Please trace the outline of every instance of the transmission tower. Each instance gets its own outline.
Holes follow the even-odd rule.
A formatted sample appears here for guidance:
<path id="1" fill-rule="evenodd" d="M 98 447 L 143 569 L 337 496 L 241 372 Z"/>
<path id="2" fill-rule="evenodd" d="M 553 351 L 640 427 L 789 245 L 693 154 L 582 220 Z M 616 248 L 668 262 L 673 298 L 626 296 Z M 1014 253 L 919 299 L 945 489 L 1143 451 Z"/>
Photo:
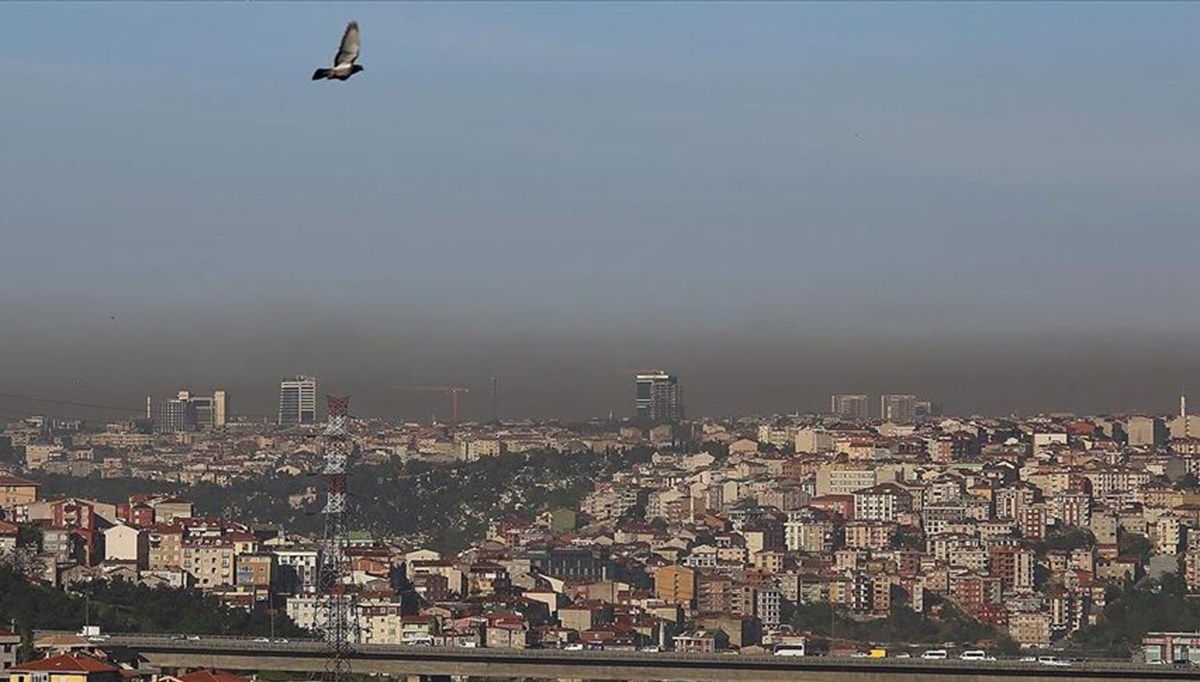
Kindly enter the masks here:
<path id="1" fill-rule="evenodd" d="M 325 672 L 317 678 L 329 682 L 343 682 L 351 676 L 350 658 L 360 635 L 357 618 L 357 594 L 347 586 L 350 568 L 346 549 L 348 545 L 346 468 L 353 449 L 353 443 L 348 432 L 348 415 L 349 397 L 327 396 L 328 422 L 323 435 L 325 464 L 323 472 L 326 482 L 326 501 L 323 511 L 325 518 L 321 563 L 319 569 L 317 604 L 318 621 L 327 649 Z"/>

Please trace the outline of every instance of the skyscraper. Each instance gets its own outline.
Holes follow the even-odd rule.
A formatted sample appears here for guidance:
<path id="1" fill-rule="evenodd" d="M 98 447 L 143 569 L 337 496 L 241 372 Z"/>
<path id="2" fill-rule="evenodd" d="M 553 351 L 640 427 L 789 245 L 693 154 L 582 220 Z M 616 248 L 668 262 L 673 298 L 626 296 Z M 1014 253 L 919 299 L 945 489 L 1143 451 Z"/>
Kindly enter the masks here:
<path id="1" fill-rule="evenodd" d="M 831 397 L 831 414 L 842 418 L 863 421 L 869 419 L 869 409 L 868 396 L 864 394 L 836 394 Z"/>
<path id="2" fill-rule="evenodd" d="M 228 397 L 225 389 L 216 389 L 213 394 L 213 427 L 218 428 L 222 428 L 227 425 L 228 413 Z"/>
<path id="3" fill-rule="evenodd" d="M 193 396 L 187 391 L 179 391 L 179 400 L 185 400 L 190 403 L 190 411 L 194 427 L 205 430 L 213 428 L 214 406 L 214 401 L 212 396 Z"/>
<path id="4" fill-rule="evenodd" d="M 280 390 L 278 424 L 284 426 L 316 423 L 316 379 L 307 376 L 299 375 L 290 379 L 286 378 L 281 381 Z"/>
<path id="5" fill-rule="evenodd" d="M 943 407 L 941 403 L 925 400 L 918 400 L 915 404 L 915 410 L 916 416 L 920 418 L 941 417 L 943 413 Z"/>
<path id="6" fill-rule="evenodd" d="M 154 430 L 158 433 L 175 433 L 193 431 L 196 427 L 196 411 L 190 395 L 187 391 L 180 391 L 176 398 L 161 401 L 156 405 L 153 416 Z"/>
<path id="7" fill-rule="evenodd" d="M 227 415 L 227 393 L 223 390 L 215 390 L 212 396 L 193 395 L 188 389 L 178 390 L 176 397 L 155 404 L 151 411 L 151 397 L 147 397 L 148 411 L 153 422 L 155 431 L 162 433 L 172 433 L 225 427 Z"/>
<path id="8" fill-rule="evenodd" d="M 637 420 L 652 423 L 679 422 L 683 417 L 683 408 L 679 383 L 676 376 L 660 371 L 649 371 L 636 374 L 635 413 Z"/>
<path id="9" fill-rule="evenodd" d="M 881 420 L 901 423 L 915 421 L 917 414 L 917 396 L 906 394 L 894 394 L 890 395 L 881 395 L 880 416 Z"/>

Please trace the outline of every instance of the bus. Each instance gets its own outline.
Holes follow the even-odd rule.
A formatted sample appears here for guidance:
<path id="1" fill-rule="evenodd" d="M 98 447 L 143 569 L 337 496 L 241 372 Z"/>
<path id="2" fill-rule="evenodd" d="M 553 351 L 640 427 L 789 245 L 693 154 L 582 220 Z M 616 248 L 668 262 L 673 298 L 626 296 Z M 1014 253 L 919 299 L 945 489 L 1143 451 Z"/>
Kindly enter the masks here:
<path id="1" fill-rule="evenodd" d="M 409 646 L 434 646 L 434 640 L 432 636 L 427 634 L 405 634 L 402 639 L 402 644 Z"/>
<path id="2" fill-rule="evenodd" d="M 802 657 L 806 655 L 806 644 L 802 641 L 800 642 L 779 643 L 774 646 L 774 655 L 779 656 L 798 656 Z"/>

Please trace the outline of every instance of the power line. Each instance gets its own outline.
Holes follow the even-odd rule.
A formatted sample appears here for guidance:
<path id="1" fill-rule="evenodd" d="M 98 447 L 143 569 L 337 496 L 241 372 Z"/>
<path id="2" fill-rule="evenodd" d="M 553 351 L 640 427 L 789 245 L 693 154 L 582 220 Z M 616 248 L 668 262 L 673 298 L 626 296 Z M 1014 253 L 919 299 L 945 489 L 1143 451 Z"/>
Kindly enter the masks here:
<path id="1" fill-rule="evenodd" d="M 82 402 L 5 393 L 0 393 L 0 399 L 47 404 L 88 409 L 101 410 L 141 416 L 145 414 L 145 406 L 135 408 Z M 264 413 L 238 413 L 237 417 L 250 418 L 259 418 L 274 419 L 277 415 Z M 51 414 L 28 408 L 32 410 L 27 416 L 37 415 L 49 416 L 67 419 L 76 417 L 69 417 L 62 415 Z M 1 411 L 15 412 L 15 410 L 5 408 Z"/>
<path id="2" fill-rule="evenodd" d="M 22 422 L 33 417 L 42 417 L 46 418 L 66 420 L 67 419 L 58 415 L 40 414 L 35 415 L 27 413 L 12 411 L 0 410 L 0 430 L 7 423 L 11 423 Z"/>
<path id="3" fill-rule="evenodd" d="M 48 412 L 40 410 L 34 411 L 30 411 L 0 407 L 0 419 L 9 420 L 23 420 L 35 417 L 39 417 L 65 421 L 80 421 L 79 415 L 69 415 L 56 412 Z"/>
<path id="4" fill-rule="evenodd" d="M 136 413 L 142 412 L 144 408 L 131 408 L 63 400 L 20 395 L 4 393 L 0 393 L 0 398 L 23 401 L 92 409 L 115 411 L 125 413 L 131 412 Z"/>

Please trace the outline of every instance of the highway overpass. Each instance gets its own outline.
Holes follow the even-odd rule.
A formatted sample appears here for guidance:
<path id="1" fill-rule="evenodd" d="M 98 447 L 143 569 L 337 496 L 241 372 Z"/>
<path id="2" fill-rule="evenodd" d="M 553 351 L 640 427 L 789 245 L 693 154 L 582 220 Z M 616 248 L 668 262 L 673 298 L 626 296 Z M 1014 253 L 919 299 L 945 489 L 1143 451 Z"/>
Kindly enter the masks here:
<path id="1" fill-rule="evenodd" d="M 676 680 L 682 682 L 785 680 L 796 682 L 994 682 L 1024 679 L 1066 682 L 1093 682 L 1097 680 L 1200 680 L 1200 672 L 1122 662 L 1089 662 L 1057 667 L 1013 661 L 969 662 L 956 660 L 930 661 L 918 659 L 869 659 L 588 651 L 489 649 L 361 645 L 351 661 L 354 672 L 421 679 L 451 676 L 601 680 Z M 243 638 L 205 637 L 190 639 L 179 636 L 113 635 L 105 643 L 129 647 L 143 654 L 151 664 L 167 669 L 211 667 L 237 671 L 281 671 L 295 673 L 299 679 L 324 668 L 324 646 L 315 641 L 269 642 Z"/>

